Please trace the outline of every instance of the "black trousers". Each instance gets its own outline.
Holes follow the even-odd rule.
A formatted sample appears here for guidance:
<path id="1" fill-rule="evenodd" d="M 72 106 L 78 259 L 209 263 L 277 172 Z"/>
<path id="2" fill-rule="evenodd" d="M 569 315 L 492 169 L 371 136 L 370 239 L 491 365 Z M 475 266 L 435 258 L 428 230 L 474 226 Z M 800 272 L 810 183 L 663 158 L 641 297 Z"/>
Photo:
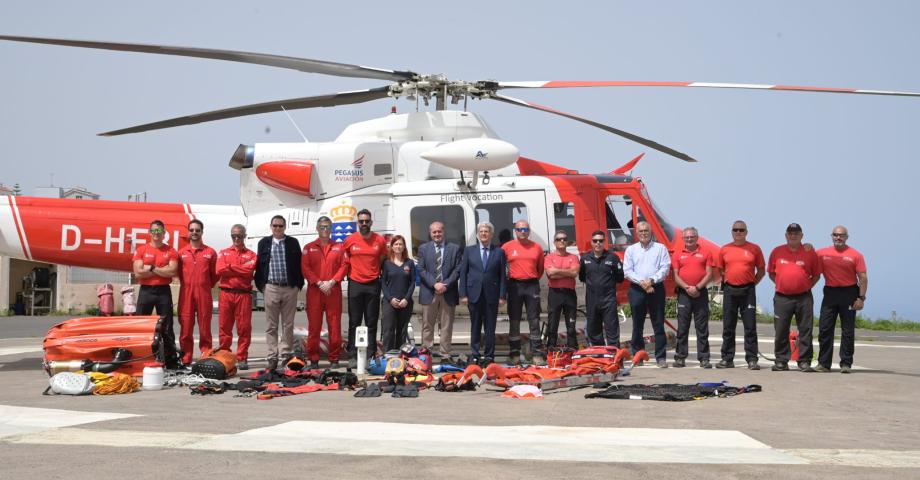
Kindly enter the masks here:
<path id="1" fill-rule="evenodd" d="M 653 293 L 648 293 L 636 284 L 631 284 L 628 293 L 628 297 L 632 312 L 633 329 L 631 340 L 632 354 L 645 349 L 644 330 L 646 314 L 650 317 L 655 339 L 655 360 L 665 360 L 667 343 L 664 328 L 665 300 L 664 284 L 660 282 L 653 286 Z"/>
<path id="2" fill-rule="evenodd" d="M 136 305 L 138 315 L 151 315 L 155 308 L 156 314 L 164 318 L 162 337 L 164 347 L 162 352 L 164 365 L 169 369 L 176 369 L 179 365 L 179 357 L 176 346 L 173 322 L 173 304 L 170 286 L 166 285 L 155 286 L 141 285 Z"/>
<path id="3" fill-rule="evenodd" d="M 470 302 L 468 306 L 470 314 L 471 324 L 471 337 L 470 342 L 472 359 L 478 359 L 482 357 L 491 361 L 494 359 L 495 341 L 495 332 L 497 320 L 498 303 L 487 303 L 484 293 L 480 298 L 478 302 Z M 481 354 L 480 346 L 483 349 Z"/>
<path id="4" fill-rule="evenodd" d="M 747 287 L 744 295 L 731 295 L 726 292 L 723 297 L 723 343 L 721 349 L 722 360 L 733 361 L 735 354 L 735 334 L 739 315 L 743 324 L 745 357 L 747 362 L 756 361 L 758 357 L 758 340 L 756 326 L 756 293 L 754 283 L 747 286 L 740 286 L 735 288 Z"/>
<path id="5" fill-rule="evenodd" d="M 678 289 L 677 300 L 677 317 L 678 327 L 677 331 L 675 359 L 686 359 L 689 353 L 688 341 L 691 319 L 695 327 L 697 339 L 697 358 L 701 361 L 710 359 L 709 335 L 708 324 L 710 315 L 708 291 L 704 289 L 700 290 L 700 295 L 695 298 L 688 295 L 684 289 Z"/>
<path id="6" fill-rule="evenodd" d="M 367 355 L 369 359 L 373 357 L 377 350 L 377 330 L 379 315 L 381 294 L 379 281 L 364 283 L 350 280 L 348 288 L 349 321 L 348 328 L 347 350 L 350 358 L 357 358 L 357 348 L 355 344 L 356 328 L 364 323 L 368 329 L 368 344 Z"/>
<path id="7" fill-rule="evenodd" d="M 610 297 L 604 296 L 598 300 L 589 290 L 585 295 L 586 311 L 586 334 L 587 340 L 590 346 L 602 346 L 606 345 L 620 347 L 620 337 L 617 305 L 614 297 Z"/>
<path id="8" fill-rule="evenodd" d="M 530 335 L 531 351 L 533 355 L 545 355 L 545 351 L 541 337 L 540 318 L 540 287 L 538 279 L 525 281 L 509 279 L 508 284 L 507 310 L 510 322 L 509 331 L 509 345 L 510 349 L 509 356 L 516 358 L 521 354 L 520 326 L 525 306 Z"/>
<path id="9" fill-rule="evenodd" d="M 787 363 L 790 359 L 790 352 L 789 335 L 792 316 L 795 316 L 798 333 L 798 347 L 799 353 L 798 362 L 810 364 L 813 355 L 812 334 L 814 320 L 813 315 L 813 298 L 811 290 L 797 295 L 787 295 L 776 293 L 774 299 L 774 327 L 775 331 L 774 348 L 775 360 L 779 363 Z"/>
<path id="10" fill-rule="evenodd" d="M 819 350 L 818 363 L 830 369 L 833 357 L 833 348 L 834 332 L 838 315 L 841 323 L 841 342 L 839 354 L 841 366 L 852 366 L 855 347 L 855 326 L 857 312 L 852 307 L 859 294 L 858 284 L 844 287 L 824 287 L 824 296 L 822 301 L 819 319 Z"/>
<path id="11" fill-rule="evenodd" d="M 409 299 L 408 304 L 405 308 L 397 309 L 384 299 L 382 303 L 381 334 L 381 341 L 385 350 L 387 351 L 400 349 L 407 339 L 408 331 L 408 326 L 412 315 L 413 307 L 413 302 Z"/>
<path id="12" fill-rule="evenodd" d="M 567 288 L 549 288 L 548 297 L 548 319 L 546 333 L 546 347 L 551 348 L 556 347 L 558 340 L 558 330 L 560 318 L 560 314 L 564 316 L 565 325 L 567 336 L 567 346 L 571 348 L 577 348 L 576 314 L 577 310 L 577 299 L 575 290 Z"/>

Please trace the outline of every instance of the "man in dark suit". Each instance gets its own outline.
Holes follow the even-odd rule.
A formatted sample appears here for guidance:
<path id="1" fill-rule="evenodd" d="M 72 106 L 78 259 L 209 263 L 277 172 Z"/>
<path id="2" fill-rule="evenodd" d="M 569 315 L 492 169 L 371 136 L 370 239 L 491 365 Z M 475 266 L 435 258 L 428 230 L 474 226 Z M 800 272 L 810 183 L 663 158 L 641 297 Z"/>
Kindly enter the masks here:
<path id="1" fill-rule="evenodd" d="M 494 246 L 491 242 L 494 230 L 493 224 L 486 222 L 482 222 L 477 225 L 477 243 L 466 248 L 460 263 L 459 295 L 461 303 L 468 304 L 471 320 L 471 361 L 481 363 L 484 367 L 494 360 L 495 335 L 498 307 L 506 302 L 506 258 L 501 248 Z M 484 351 L 480 362 L 480 339 L 482 342 Z M 481 338 L 483 329 L 486 334 Z"/>
<path id="2" fill-rule="evenodd" d="M 435 324 L 440 331 L 439 352 L 444 362 L 452 362 L 451 347 L 455 308 L 459 301 L 458 284 L 461 255 L 460 247 L 453 243 L 444 242 L 444 223 L 436 221 L 429 226 L 430 241 L 421 245 L 418 251 L 417 268 L 420 279 L 419 302 L 423 306 L 422 331 L 422 345 L 430 350 L 433 346 Z"/>
<path id="3" fill-rule="evenodd" d="M 284 366 L 293 354 L 293 328 L 299 291 L 305 286 L 301 270 L 302 249 L 296 238 L 285 235 L 286 220 L 283 216 L 275 215 L 270 222 L 272 235 L 264 237 L 257 244 L 257 263 L 254 278 L 257 289 L 263 293 L 266 316 L 266 341 L 268 345 L 268 368 L 273 371 L 278 367 L 279 353 Z M 279 351 L 279 328 L 281 338 Z"/>

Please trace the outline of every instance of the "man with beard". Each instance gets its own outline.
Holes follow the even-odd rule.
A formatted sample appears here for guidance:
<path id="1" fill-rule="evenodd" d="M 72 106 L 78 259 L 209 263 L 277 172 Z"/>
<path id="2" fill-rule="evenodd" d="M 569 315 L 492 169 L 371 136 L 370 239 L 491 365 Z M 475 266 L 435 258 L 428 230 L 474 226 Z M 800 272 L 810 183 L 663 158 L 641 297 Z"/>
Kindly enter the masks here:
<path id="1" fill-rule="evenodd" d="M 349 367 L 354 369 L 357 364 L 357 348 L 355 344 L 356 329 L 363 323 L 368 329 L 368 361 L 376 354 L 377 336 L 377 326 L 379 317 L 381 292 L 380 281 L 381 264 L 387 253 L 387 243 L 383 236 L 370 231 L 373 223 L 371 212 L 363 208 L 357 215 L 358 231 L 350 235 L 344 242 L 344 249 L 349 258 L 350 266 L 348 293 L 349 316 L 348 341 Z"/>
<path id="2" fill-rule="evenodd" d="M 179 274 L 180 286 L 178 310 L 180 327 L 179 345 L 183 355 L 182 364 L 189 367 L 193 357 L 194 339 L 193 335 L 197 319 L 199 335 L 199 351 L 203 354 L 211 350 L 212 346 L 211 324 L 213 312 L 213 300 L 211 291 L 218 278 L 215 272 L 217 257 L 215 250 L 202 242 L 203 224 L 200 220 L 194 219 L 188 223 L 189 243 L 179 251 Z"/>

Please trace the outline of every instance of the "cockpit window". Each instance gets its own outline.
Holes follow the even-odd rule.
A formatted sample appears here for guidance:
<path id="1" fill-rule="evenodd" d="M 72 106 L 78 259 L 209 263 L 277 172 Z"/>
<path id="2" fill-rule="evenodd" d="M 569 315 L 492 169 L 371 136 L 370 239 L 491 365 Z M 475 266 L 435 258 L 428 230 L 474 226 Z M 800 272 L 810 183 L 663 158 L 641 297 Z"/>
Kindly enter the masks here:
<path id="1" fill-rule="evenodd" d="M 675 236 L 675 229 L 665 217 L 661 214 L 661 210 L 655 206 L 654 202 L 650 198 L 644 185 L 641 186 L 641 194 L 650 207 L 655 218 L 670 242 L 674 242 Z M 638 219 L 643 220 L 642 213 L 640 210 Z"/>
<path id="2" fill-rule="evenodd" d="M 634 243 L 632 199 L 627 195 L 609 195 L 606 200 L 606 219 L 608 234 L 608 244 L 611 249 L 617 251 L 624 251 L 630 244 Z"/>

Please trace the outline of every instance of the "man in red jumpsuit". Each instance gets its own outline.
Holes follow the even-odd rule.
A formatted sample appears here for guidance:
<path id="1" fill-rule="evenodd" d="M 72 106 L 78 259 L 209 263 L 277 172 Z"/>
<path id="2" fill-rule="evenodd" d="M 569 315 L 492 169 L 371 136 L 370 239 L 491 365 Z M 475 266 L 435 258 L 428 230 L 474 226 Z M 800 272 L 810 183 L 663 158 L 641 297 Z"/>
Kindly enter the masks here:
<path id="1" fill-rule="evenodd" d="M 308 285 L 307 296 L 308 339 L 307 354 L 311 362 L 310 369 L 317 369 L 320 356 L 320 336 L 324 312 L 329 333 L 329 344 L 328 359 L 332 369 L 338 368 L 342 344 L 341 325 L 342 299 L 341 283 L 347 273 L 348 261 L 343 244 L 331 240 L 332 221 L 327 217 L 323 216 L 317 220 L 316 228 L 318 239 L 306 245 L 303 250 L 302 259 L 302 273 Z"/>
<path id="2" fill-rule="evenodd" d="M 232 246 L 221 251 L 217 257 L 216 272 L 220 279 L 219 312 L 219 345 L 221 349 L 231 350 L 233 338 L 233 324 L 237 323 L 237 370 L 248 370 L 248 349 L 251 342 L 252 286 L 253 276 L 257 261 L 257 254 L 245 247 L 246 228 L 238 223 L 231 228 Z"/>
<path id="3" fill-rule="evenodd" d="M 199 350 L 203 353 L 211 350 L 212 346 L 211 324 L 213 311 L 213 301 L 211 291 L 217 280 L 215 270 L 217 255 L 213 249 L 202 242 L 203 224 L 200 220 L 194 219 L 188 222 L 189 244 L 179 250 L 179 271 L 180 287 L 178 309 L 180 328 L 179 342 L 182 353 L 182 363 L 187 366 L 192 362 L 194 343 L 193 335 L 197 318 L 199 334 Z"/>

